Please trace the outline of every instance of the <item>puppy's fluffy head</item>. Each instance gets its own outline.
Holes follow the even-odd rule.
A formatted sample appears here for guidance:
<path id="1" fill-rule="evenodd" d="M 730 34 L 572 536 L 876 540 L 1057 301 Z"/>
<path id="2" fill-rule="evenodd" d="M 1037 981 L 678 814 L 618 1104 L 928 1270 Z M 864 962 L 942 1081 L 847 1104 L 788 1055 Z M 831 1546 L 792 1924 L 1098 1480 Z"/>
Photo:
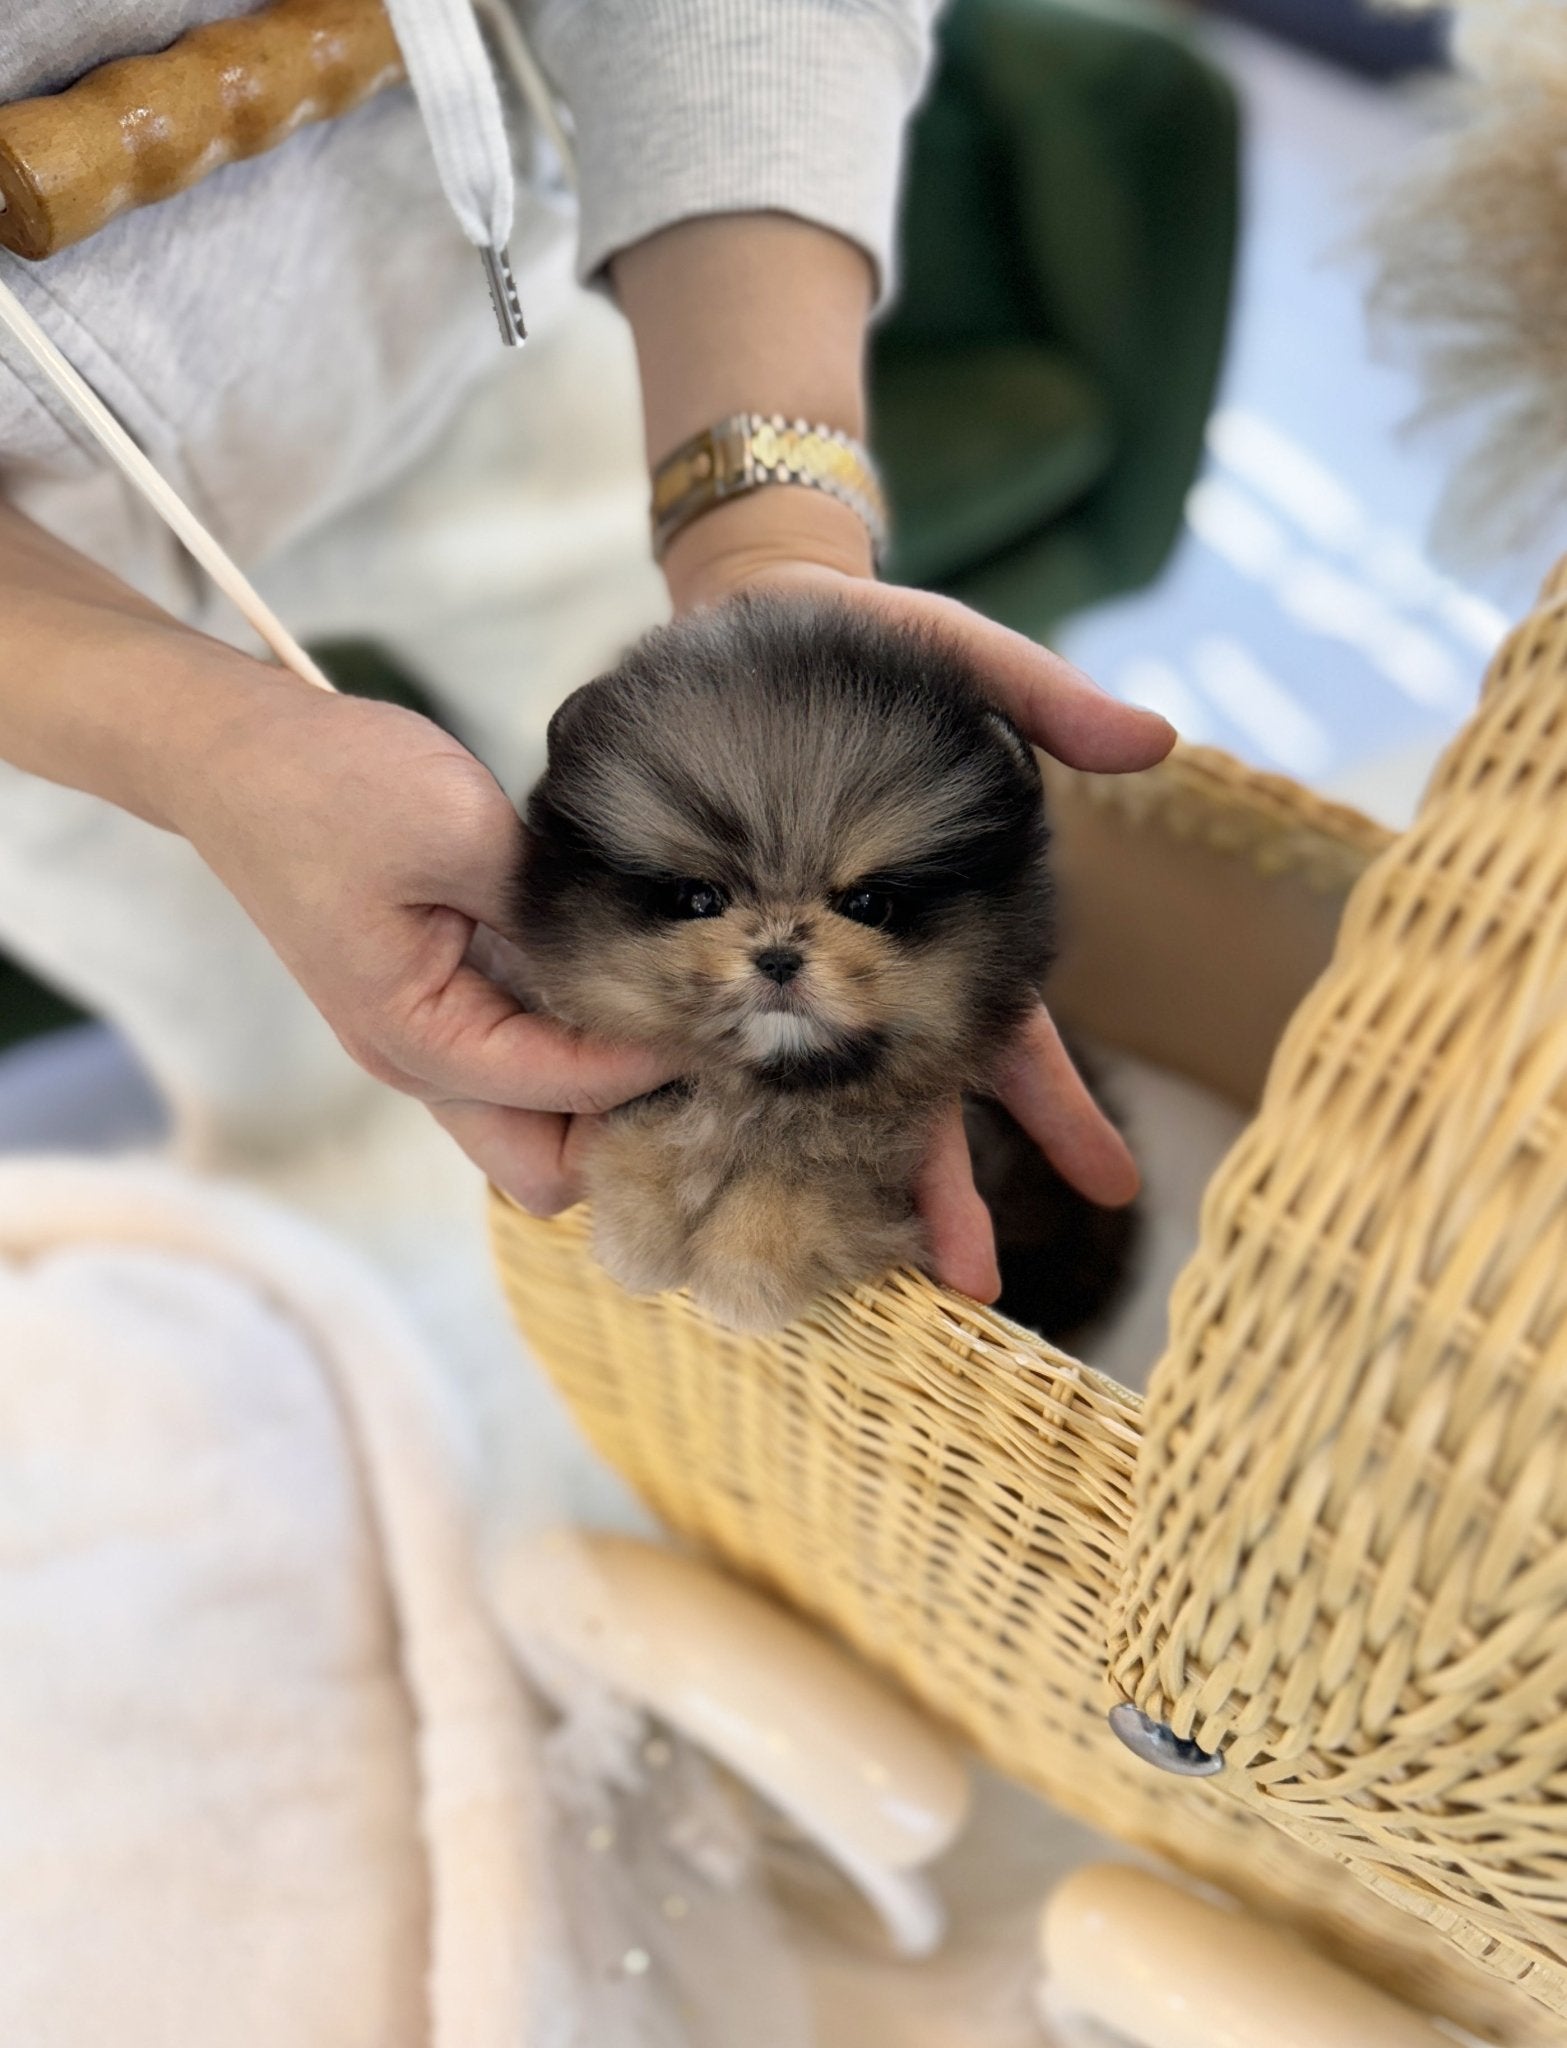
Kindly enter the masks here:
<path id="1" fill-rule="evenodd" d="M 887 627 L 848 607 L 751 598 L 653 632 L 615 671 L 574 694 L 551 722 L 547 769 L 526 806 L 531 844 L 521 883 L 521 934 L 547 1005 L 564 1020 L 602 1035 L 661 1043 L 702 1071 L 727 1066 L 779 1089 L 867 1085 L 928 1091 L 982 1082 L 1000 1042 L 1021 1017 L 1049 959 L 1044 807 L 1037 763 L 1013 726 L 982 697 L 961 658 L 935 638 Z"/>

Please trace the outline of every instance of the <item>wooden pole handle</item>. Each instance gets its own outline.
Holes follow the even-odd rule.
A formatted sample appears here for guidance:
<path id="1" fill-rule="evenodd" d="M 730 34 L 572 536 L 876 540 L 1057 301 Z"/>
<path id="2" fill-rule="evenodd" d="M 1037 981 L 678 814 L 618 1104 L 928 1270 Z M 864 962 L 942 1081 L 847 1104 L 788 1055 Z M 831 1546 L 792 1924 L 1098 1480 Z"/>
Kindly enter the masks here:
<path id="1" fill-rule="evenodd" d="M 109 62 L 60 93 L 0 107 L 0 246 L 30 260 L 42 259 L 81 241 L 124 212 L 163 200 L 197 183 L 218 166 L 265 153 L 302 125 L 338 116 L 405 76 L 403 61 L 381 0 L 276 0 L 260 12 L 196 28 L 159 53 Z"/>

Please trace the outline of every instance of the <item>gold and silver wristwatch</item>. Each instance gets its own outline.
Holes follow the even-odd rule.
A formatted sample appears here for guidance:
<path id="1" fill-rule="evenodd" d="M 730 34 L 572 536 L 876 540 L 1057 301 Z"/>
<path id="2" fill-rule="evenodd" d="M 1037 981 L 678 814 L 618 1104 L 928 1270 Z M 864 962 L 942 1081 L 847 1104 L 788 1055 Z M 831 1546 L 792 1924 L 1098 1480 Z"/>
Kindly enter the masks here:
<path id="1" fill-rule="evenodd" d="M 819 490 L 849 507 L 867 527 L 878 564 L 886 548 L 887 528 L 885 501 L 877 474 L 865 447 L 841 430 L 775 414 L 737 413 L 696 434 L 660 462 L 653 474 L 651 508 L 654 557 L 660 560 L 671 539 L 686 526 L 722 502 L 770 484 L 791 484 Z"/>

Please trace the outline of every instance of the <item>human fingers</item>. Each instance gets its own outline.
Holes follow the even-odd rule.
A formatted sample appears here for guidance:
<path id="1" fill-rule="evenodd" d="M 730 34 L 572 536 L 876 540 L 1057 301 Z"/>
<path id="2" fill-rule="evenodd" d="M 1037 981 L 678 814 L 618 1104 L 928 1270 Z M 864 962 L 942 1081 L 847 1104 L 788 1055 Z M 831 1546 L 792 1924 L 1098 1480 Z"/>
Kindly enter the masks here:
<path id="1" fill-rule="evenodd" d="M 915 1203 L 925 1228 L 932 1270 L 942 1283 L 981 1302 L 995 1301 L 1001 1286 L 990 1214 L 976 1189 L 960 1105 L 954 1100 L 943 1112 L 933 1131 L 914 1186 Z"/>
<path id="2" fill-rule="evenodd" d="M 1061 1173 L 1084 1197 L 1105 1207 L 1126 1206 L 1137 1194 L 1141 1179 L 1134 1158 L 1120 1134 L 1093 1097 L 1073 1063 L 1047 1010 L 1040 1004 L 1029 1017 L 997 1082 L 997 1097 Z"/>
<path id="3" fill-rule="evenodd" d="M 430 1112 L 492 1184 L 535 1216 L 550 1217 L 573 1205 L 582 1196 L 577 1162 L 570 1154 L 568 1141 L 573 1120 L 565 1116 L 496 1106 L 485 1102 L 432 1102 Z"/>

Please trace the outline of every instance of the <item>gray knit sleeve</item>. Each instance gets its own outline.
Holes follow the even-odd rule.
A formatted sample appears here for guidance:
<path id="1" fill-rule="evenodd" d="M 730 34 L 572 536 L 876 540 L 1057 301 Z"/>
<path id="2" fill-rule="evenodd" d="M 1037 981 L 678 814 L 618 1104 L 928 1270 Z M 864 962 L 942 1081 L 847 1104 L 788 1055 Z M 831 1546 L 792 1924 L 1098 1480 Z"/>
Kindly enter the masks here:
<path id="1" fill-rule="evenodd" d="M 724 211 L 781 210 L 841 233 L 864 248 L 877 266 L 882 297 L 889 290 L 902 129 L 923 83 L 936 0 L 533 0 L 522 9 L 532 46 L 575 123 L 580 176 L 579 275 L 591 280 L 616 251 L 677 220 Z"/>

